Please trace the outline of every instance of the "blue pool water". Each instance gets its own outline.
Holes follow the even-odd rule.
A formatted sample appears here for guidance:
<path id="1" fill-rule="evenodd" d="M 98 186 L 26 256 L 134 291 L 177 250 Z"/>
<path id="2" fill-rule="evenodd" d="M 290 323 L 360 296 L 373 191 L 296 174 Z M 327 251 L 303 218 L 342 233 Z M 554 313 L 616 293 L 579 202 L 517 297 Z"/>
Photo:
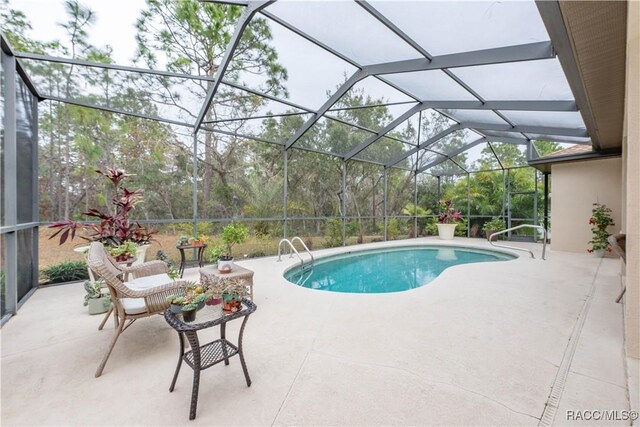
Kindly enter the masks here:
<path id="1" fill-rule="evenodd" d="M 405 247 L 353 252 L 316 260 L 313 270 L 302 271 L 299 266 L 285 272 L 285 279 L 291 282 L 307 288 L 346 293 L 386 293 L 404 291 L 422 286 L 430 282 L 448 267 L 460 264 L 512 260 L 514 256 L 496 252 L 447 246 L 449 247 Z"/>

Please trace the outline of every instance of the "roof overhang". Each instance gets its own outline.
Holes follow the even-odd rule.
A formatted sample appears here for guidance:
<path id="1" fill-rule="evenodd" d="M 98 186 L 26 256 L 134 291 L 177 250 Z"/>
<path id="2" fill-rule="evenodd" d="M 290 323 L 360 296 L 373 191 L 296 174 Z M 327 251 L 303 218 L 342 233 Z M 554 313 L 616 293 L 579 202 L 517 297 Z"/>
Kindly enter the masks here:
<path id="1" fill-rule="evenodd" d="M 594 160 L 612 157 L 617 157 L 621 156 L 621 147 L 614 148 L 597 151 L 583 152 L 583 153 L 554 156 L 552 155 L 528 161 L 529 166 L 533 167 L 544 173 L 551 173 L 551 166 L 554 164 L 574 162 L 583 161 Z"/>
<path id="2" fill-rule="evenodd" d="M 561 1 L 539 0 L 536 3 L 573 92 L 596 151 L 619 150 L 622 144 L 625 90 L 627 16 L 627 1 Z"/>

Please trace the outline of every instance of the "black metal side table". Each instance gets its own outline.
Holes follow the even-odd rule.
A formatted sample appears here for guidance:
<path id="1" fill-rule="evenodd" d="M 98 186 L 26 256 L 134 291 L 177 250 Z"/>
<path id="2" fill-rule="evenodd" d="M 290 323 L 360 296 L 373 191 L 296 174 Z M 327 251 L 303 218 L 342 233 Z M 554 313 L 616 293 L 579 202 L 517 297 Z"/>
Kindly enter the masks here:
<path id="1" fill-rule="evenodd" d="M 200 245 L 192 245 L 176 246 L 180 253 L 181 260 L 179 268 L 180 279 L 183 277 L 184 270 L 187 265 L 191 262 L 195 262 L 201 269 L 203 266 L 203 255 L 206 248 L 208 244 L 204 244 Z M 196 261 L 186 261 L 185 250 L 187 249 L 192 249 L 196 250 Z"/>
<path id="2" fill-rule="evenodd" d="M 214 310 L 206 306 L 196 314 L 203 320 L 199 320 L 197 316 L 194 323 L 185 323 L 180 316 L 173 313 L 168 309 L 164 312 L 165 321 L 178 332 L 180 344 L 180 353 L 178 362 L 169 391 L 173 391 L 183 361 L 194 370 L 189 420 L 195 419 L 197 407 L 200 377 L 200 371 L 224 361 L 225 365 L 229 365 L 229 358 L 238 354 L 248 388 L 251 384 L 243 353 L 242 341 L 244 329 L 249 317 L 258 307 L 249 299 L 242 299 L 243 309 L 237 312 L 228 315 L 224 314 L 211 320 L 207 320 L 206 310 Z M 205 344 L 201 345 L 199 341 L 197 331 L 220 325 L 220 338 Z M 238 337 L 237 346 L 226 339 L 226 322 L 243 318 Z M 192 349 L 185 352 L 184 339 L 185 335 Z"/>

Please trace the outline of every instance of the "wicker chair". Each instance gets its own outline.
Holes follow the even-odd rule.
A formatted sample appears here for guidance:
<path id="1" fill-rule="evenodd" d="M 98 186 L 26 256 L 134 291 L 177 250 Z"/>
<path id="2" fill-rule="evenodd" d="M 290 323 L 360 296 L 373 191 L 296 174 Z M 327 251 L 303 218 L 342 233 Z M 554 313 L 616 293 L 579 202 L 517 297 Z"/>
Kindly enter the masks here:
<path id="1" fill-rule="evenodd" d="M 182 290 L 187 282 L 174 282 L 166 275 L 167 267 L 162 261 L 151 261 L 138 266 L 126 267 L 119 266 L 115 260 L 107 253 L 102 243 L 92 242 L 87 257 L 88 266 L 104 280 L 111 293 L 116 326 L 114 335 L 105 355 L 95 374 L 96 378 L 101 375 L 109 357 L 120 335 L 126 329 L 139 318 L 148 317 L 155 314 L 162 314 L 170 305 L 165 298 Z M 126 274 L 131 274 L 134 280 L 124 283 L 121 278 Z"/>
<path id="2" fill-rule="evenodd" d="M 166 263 L 156 260 L 139 264 L 131 264 L 127 267 L 122 263 L 118 262 L 105 250 L 108 263 L 120 271 L 119 278 L 126 282 L 126 286 L 138 290 L 144 289 L 155 286 L 159 283 L 169 283 L 174 280 L 168 276 L 168 267 Z M 105 315 L 97 330 L 102 330 L 108 319 L 114 311 L 113 304 Z M 90 275 L 90 280 L 94 282 L 97 274 L 93 272 L 91 268 L 88 268 Z M 117 329 L 118 323 L 118 316 L 114 316 L 114 324 Z M 110 289 L 107 287 L 110 293 Z"/>

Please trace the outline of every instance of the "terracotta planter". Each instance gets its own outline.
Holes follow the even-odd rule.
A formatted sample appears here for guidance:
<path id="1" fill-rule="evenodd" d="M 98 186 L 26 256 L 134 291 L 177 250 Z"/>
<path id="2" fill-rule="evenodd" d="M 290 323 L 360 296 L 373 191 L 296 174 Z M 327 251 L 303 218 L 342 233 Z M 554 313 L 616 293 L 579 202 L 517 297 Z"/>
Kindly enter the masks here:
<path id="1" fill-rule="evenodd" d="M 224 295 L 223 298 L 223 309 L 225 313 L 233 313 L 241 310 L 242 308 L 241 300 L 236 298 L 229 295 Z"/>
<path id="2" fill-rule="evenodd" d="M 454 237 L 454 235 L 457 224 L 437 224 L 439 238 L 442 240 L 452 240 Z"/>

